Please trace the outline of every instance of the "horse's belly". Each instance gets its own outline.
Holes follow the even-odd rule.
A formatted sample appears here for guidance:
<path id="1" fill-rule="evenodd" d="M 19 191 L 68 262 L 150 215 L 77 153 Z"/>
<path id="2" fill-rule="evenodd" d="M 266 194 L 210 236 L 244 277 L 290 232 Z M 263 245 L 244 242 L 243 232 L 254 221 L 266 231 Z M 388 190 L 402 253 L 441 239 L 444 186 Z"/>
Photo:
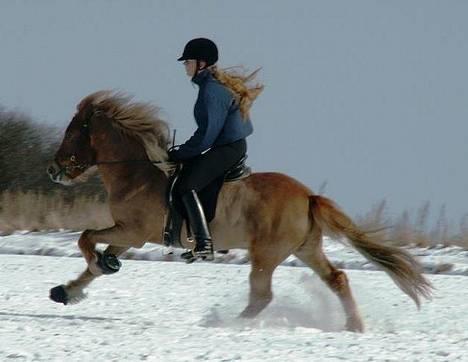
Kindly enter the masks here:
<path id="1" fill-rule="evenodd" d="M 236 248 L 247 249 L 249 244 L 248 241 L 248 237 L 242 227 L 226 227 L 222 225 L 217 224 L 214 222 L 210 224 L 210 229 L 214 245 L 215 250 L 220 250 L 231 249 Z M 181 233 L 181 241 L 184 247 L 188 248 L 192 247 L 187 241 L 186 227 L 184 223 Z"/>
<path id="2" fill-rule="evenodd" d="M 249 242 L 244 228 L 240 227 L 227 227 L 223 225 L 218 225 L 214 223 L 211 227 L 213 242 L 214 240 L 214 246 L 216 250 L 239 248 L 245 249 L 248 248 Z"/>

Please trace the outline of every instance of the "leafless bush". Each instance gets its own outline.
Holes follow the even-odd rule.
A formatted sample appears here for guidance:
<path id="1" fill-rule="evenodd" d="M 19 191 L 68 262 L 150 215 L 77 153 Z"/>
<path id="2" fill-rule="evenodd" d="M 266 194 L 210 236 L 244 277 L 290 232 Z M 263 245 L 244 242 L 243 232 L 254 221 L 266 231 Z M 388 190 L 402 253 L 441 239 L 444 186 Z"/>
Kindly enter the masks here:
<path id="1" fill-rule="evenodd" d="M 32 191 L 44 193 L 54 192 L 64 187 L 52 184 L 46 172 L 47 164 L 54 159 L 54 154 L 59 146 L 63 130 L 43 124 L 35 123 L 26 115 L 18 112 L 6 111 L 0 107 L 0 191 Z M 98 179 L 94 178 L 91 182 L 67 189 L 67 197 L 71 198 L 84 195 L 89 196 L 99 195 L 103 196 L 103 189 Z"/>
<path id="2" fill-rule="evenodd" d="M 93 177 L 86 183 L 66 188 L 51 182 L 46 172 L 47 165 L 54 158 L 54 154 L 58 148 L 63 130 L 43 124 L 36 123 L 28 116 L 20 112 L 6 110 L 0 106 L 0 231 L 4 233 L 16 230 L 71 229 L 98 228 L 113 225 L 105 201 L 105 191 L 98 177 Z"/>

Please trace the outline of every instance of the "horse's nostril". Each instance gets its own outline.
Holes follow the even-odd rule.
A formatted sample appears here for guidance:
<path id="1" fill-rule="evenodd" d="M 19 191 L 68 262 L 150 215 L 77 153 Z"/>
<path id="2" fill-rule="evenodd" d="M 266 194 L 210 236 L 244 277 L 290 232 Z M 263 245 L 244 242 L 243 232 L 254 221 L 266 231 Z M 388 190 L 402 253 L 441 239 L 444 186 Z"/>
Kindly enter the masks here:
<path id="1" fill-rule="evenodd" d="M 53 165 L 50 165 L 47 169 L 47 173 L 50 175 L 54 175 L 56 174 L 56 170 L 57 170 L 55 166 L 56 165 L 51 164 Z"/>

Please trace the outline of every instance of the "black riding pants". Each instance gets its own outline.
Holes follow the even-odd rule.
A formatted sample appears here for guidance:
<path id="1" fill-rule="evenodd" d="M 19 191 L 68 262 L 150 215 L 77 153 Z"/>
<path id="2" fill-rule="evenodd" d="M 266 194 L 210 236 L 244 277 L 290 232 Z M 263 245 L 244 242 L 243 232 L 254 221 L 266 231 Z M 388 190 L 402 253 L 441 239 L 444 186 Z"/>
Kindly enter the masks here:
<path id="1" fill-rule="evenodd" d="M 226 172 L 236 164 L 246 153 L 247 147 L 245 139 L 242 139 L 233 143 L 220 146 L 215 146 L 205 153 L 195 157 L 185 162 L 176 182 L 175 187 L 176 202 L 179 204 L 180 197 L 190 190 L 194 190 L 198 193 L 204 207 L 207 218 L 209 222 L 214 216 L 214 205 L 216 202 L 217 195 L 223 183 Z"/>

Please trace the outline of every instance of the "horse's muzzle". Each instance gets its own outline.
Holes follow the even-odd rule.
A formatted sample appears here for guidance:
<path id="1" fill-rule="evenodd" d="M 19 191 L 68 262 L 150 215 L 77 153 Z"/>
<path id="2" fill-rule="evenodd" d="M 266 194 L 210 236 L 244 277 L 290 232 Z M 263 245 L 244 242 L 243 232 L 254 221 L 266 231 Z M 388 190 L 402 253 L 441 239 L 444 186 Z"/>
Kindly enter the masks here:
<path id="1" fill-rule="evenodd" d="M 55 162 L 50 163 L 46 171 L 50 178 L 53 182 L 60 183 L 61 179 L 61 176 L 63 172 L 62 168 L 54 161 Z"/>

